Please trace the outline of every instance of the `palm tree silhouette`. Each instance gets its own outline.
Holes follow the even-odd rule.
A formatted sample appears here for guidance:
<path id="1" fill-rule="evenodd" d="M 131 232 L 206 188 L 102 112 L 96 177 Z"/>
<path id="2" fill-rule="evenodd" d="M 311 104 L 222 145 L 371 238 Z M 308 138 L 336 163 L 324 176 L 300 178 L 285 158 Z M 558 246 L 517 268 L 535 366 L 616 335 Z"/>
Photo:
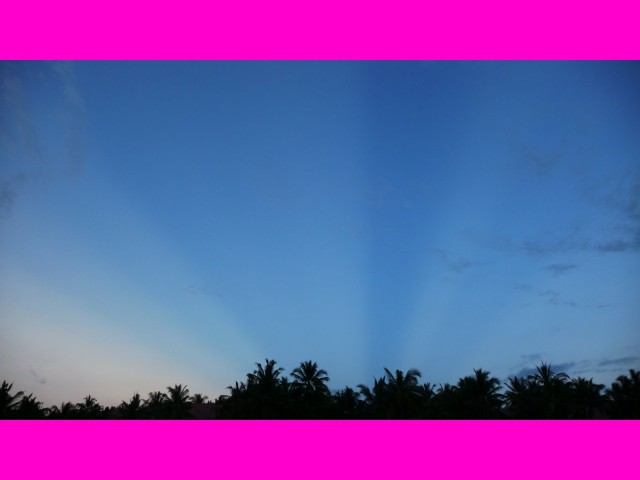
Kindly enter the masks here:
<path id="1" fill-rule="evenodd" d="M 457 394 L 457 387 L 445 382 L 444 386 L 441 384 L 438 388 L 437 392 L 432 401 L 437 419 L 453 419 L 458 418 L 459 412 L 461 408 L 459 405 L 459 398 Z"/>
<path id="2" fill-rule="evenodd" d="M 497 378 L 489 376 L 489 372 L 474 369 L 474 376 L 468 376 L 460 379 L 457 386 L 456 394 L 459 398 L 459 405 L 462 409 L 459 413 L 459 418 L 468 419 L 484 419 L 495 418 L 498 414 L 502 401 L 502 396 L 498 393 L 500 388 L 500 382 Z"/>
<path id="3" fill-rule="evenodd" d="M 360 407 L 359 394 L 349 387 L 348 386 L 343 390 L 336 392 L 333 398 L 335 406 L 336 416 L 342 419 L 355 419 L 360 417 Z"/>
<path id="4" fill-rule="evenodd" d="M 562 372 L 557 373 L 552 370 L 551 364 L 547 364 L 543 361 L 540 366 L 536 367 L 536 373 L 530 376 L 532 380 L 539 384 L 544 388 L 549 388 L 558 383 L 562 383 L 566 382 L 569 378 L 567 374 Z"/>
<path id="5" fill-rule="evenodd" d="M 87 419 L 99 419 L 103 411 L 103 407 L 98 403 L 96 399 L 90 395 L 88 395 L 82 400 L 84 401 L 76 405 L 77 410 L 82 418 Z"/>
<path id="6" fill-rule="evenodd" d="M 420 418 L 430 419 L 435 418 L 435 414 L 433 401 L 435 396 L 435 386 L 428 382 L 421 385 L 418 390 L 419 402 L 419 406 Z"/>
<path id="7" fill-rule="evenodd" d="M 189 410 L 190 408 L 190 402 L 189 391 L 186 386 L 176 385 L 173 387 L 167 387 L 169 393 L 166 397 L 167 399 L 166 403 L 168 414 L 170 419 L 179 419 L 190 418 Z"/>
<path id="8" fill-rule="evenodd" d="M 209 397 L 200 393 L 196 393 L 191 396 L 191 399 L 192 403 L 198 404 L 202 404 L 206 402 L 209 398 Z"/>
<path id="9" fill-rule="evenodd" d="M 384 368 L 386 374 L 389 406 L 389 417 L 402 419 L 409 418 L 415 418 L 417 413 L 417 407 L 421 394 L 421 387 L 418 382 L 421 375 L 420 371 L 414 368 L 408 370 L 405 376 L 401 370 L 396 370 L 395 376 L 386 368 Z"/>
<path id="10" fill-rule="evenodd" d="M 64 419 L 68 419 L 77 418 L 78 414 L 77 406 L 70 402 L 62 402 L 60 410 L 60 416 Z"/>
<path id="11" fill-rule="evenodd" d="M 308 361 L 300 362 L 300 366 L 294 369 L 290 374 L 293 379 L 293 389 L 301 392 L 303 396 L 313 396 L 319 394 L 327 394 L 329 390 L 326 384 L 330 379 L 327 373 L 324 369 L 318 369 L 318 366 L 316 362 Z"/>
<path id="12" fill-rule="evenodd" d="M 11 390 L 13 386 L 13 383 L 10 384 L 4 380 L 0 389 L 0 419 L 6 419 L 11 417 L 15 410 L 18 406 L 21 398 L 24 394 L 24 392 L 20 391 L 14 394 L 11 394 Z"/>
<path id="13" fill-rule="evenodd" d="M 572 400 L 572 418 L 581 419 L 592 419 L 596 415 L 598 411 L 602 411 L 604 404 L 604 397 L 601 392 L 604 390 L 604 385 L 594 384 L 592 379 L 589 380 L 579 377 L 571 380 L 570 384 Z"/>
<path id="14" fill-rule="evenodd" d="M 568 407 L 570 399 L 569 376 L 563 372 L 557 373 L 552 370 L 551 365 L 543 362 L 540 366 L 536 367 L 536 373 L 528 377 L 529 381 L 538 388 L 532 388 L 532 392 L 537 393 L 536 403 L 535 408 L 543 418 L 550 419 L 561 419 L 569 417 L 569 409 Z"/>
<path id="15" fill-rule="evenodd" d="M 41 419 L 45 418 L 46 411 L 42 407 L 42 402 L 38 401 L 36 397 L 32 393 L 27 396 L 23 396 L 20 402 L 19 406 L 17 410 L 17 416 L 22 419 Z"/>
<path id="16" fill-rule="evenodd" d="M 519 419 L 531 419 L 536 418 L 535 401 L 536 393 L 532 390 L 537 389 L 537 385 L 532 383 L 526 378 L 514 377 L 510 377 L 506 386 L 506 391 L 504 395 L 507 411 L 507 416 Z"/>
<path id="17" fill-rule="evenodd" d="M 143 410 L 143 402 L 139 394 L 136 392 L 128 403 L 123 401 L 119 407 L 122 418 L 127 419 L 137 419 L 142 418 Z"/>
<path id="18" fill-rule="evenodd" d="M 248 400 L 247 387 L 245 383 L 236 381 L 234 386 L 229 386 L 226 388 L 230 391 L 230 395 L 220 395 L 214 402 L 219 409 L 219 418 L 228 419 L 235 419 L 250 418 Z"/>
<path id="19" fill-rule="evenodd" d="M 194 414 L 198 419 L 205 410 L 210 411 L 205 418 L 212 418 L 211 410 L 219 418 L 261 419 L 278 418 L 408 419 L 413 418 L 461 419 L 466 418 L 481 419 L 503 417 L 522 419 L 592 419 L 597 418 L 640 419 L 640 372 L 630 369 L 628 375 L 620 375 L 603 396 L 604 386 L 582 377 L 571 378 L 565 373 L 556 373 L 549 364 L 543 362 L 530 376 L 508 378 L 504 395 L 500 393 L 501 383 L 487 371 L 473 369 L 475 374 L 460 378 L 456 385 L 441 384 L 436 393 L 431 383 L 418 384 L 422 374 L 416 369 L 409 369 L 406 374 L 399 370 L 394 373 L 385 367 L 385 377 L 374 378 L 373 388 L 359 383 L 357 392 L 348 387 L 331 395 L 327 386 L 328 374 L 313 361 L 304 361 L 291 372 L 292 381 L 282 375 L 283 369 L 273 360 L 266 359 L 264 364 L 256 363 L 256 369 L 247 375 L 246 383 L 241 382 L 229 387 L 230 395 L 219 395 L 212 406 L 195 408 Z M 187 386 L 177 385 L 167 388 L 167 394 L 159 391 L 150 393 L 144 402 L 136 392 L 128 402 L 124 401 L 117 407 L 103 407 L 90 394 L 77 404 L 68 402 L 45 409 L 33 394 L 25 396 L 23 392 L 12 392 L 13 384 L 3 381 L 0 387 L 0 418 L 38 419 L 167 418 L 175 419 L 190 418 L 194 405 L 206 402 L 209 398 L 199 392 L 190 396 Z"/>
<path id="20" fill-rule="evenodd" d="M 145 400 L 144 405 L 148 418 L 155 419 L 160 419 L 166 417 L 166 407 L 167 395 L 160 391 L 149 392 L 147 400 Z"/>
<path id="21" fill-rule="evenodd" d="M 385 418 L 387 412 L 388 394 L 386 381 L 384 377 L 377 379 L 374 376 L 374 382 L 373 389 L 369 389 L 369 387 L 363 384 L 358 384 L 359 394 L 362 398 L 362 405 L 365 415 L 369 418 Z"/>
<path id="22" fill-rule="evenodd" d="M 248 409 L 247 413 L 250 418 L 284 418 L 290 413 L 290 409 L 287 404 L 289 389 L 289 383 L 279 378 L 284 369 L 276 366 L 277 361 L 266 359 L 264 367 L 261 363 L 256 363 L 256 369 L 253 373 L 247 374 L 247 398 L 246 405 Z"/>
<path id="23" fill-rule="evenodd" d="M 326 384 L 330 380 L 326 371 L 318 368 L 317 362 L 308 361 L 300 362 L 300 366 L 294 369 L 291 373 L 293 380 L 291 387 L 293 393 L 298 399 L 302 400 L 302 405 L 303 411 L 298 414 L 304 418 L 316 418 L 319 414 L 324 400 L 329 400 L 330 396 L 330 391 Z"/>
<path id="24" fill-rule="evenodd" d="M 278 385 L 279 381 L 278 377 L 284 371 L 283 367 L 275 368 L 277 362 L 274 360 L 265 359 L 265 366 L 263 367 L 261 363 L 256 363 L 257 369 L 252 373 L 247 375 L 249 384 L 258 388 L 263 394 L 270 394 L 274 392 Z"/>
<path id="25" fill-rule="evenodd" d="M 640 373 L 630 368 L 628 376 L 622 375 L 618 376 L 616 380 L 607 392 L 607 396 L 609 400 L 611 414 L 614 419 L 640 419 Z"/>
<path id="26" fill-rule="evenodd" d="M 241 381 L 239 385 L 237 381 L 236 381 L 234 386 L 228 386 L 227 389 L 231 391 L 230 392 L 231 397 L 235 397 L 240 396 L 245 390 L 246 392 L 246 385 L 242 382 Z"/>

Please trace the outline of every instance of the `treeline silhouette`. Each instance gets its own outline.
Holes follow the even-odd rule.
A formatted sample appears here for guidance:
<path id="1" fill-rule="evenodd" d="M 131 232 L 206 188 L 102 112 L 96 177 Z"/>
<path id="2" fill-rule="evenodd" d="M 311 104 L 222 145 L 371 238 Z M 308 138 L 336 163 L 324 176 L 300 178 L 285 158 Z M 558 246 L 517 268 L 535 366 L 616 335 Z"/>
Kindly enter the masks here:
<path id="1" fill-rule="evenodd" d="M 348 387 L 333 393 L 328 389 L 329 375 L 315 363 L 307 360 L 293 370 L 288 378 L 274 360 L 265 359 L 265 363 L 256 363 L 256 370 L 246 375 L 246 381 L 227 387 L 229 394 L 220 396 L 212 402 L 203 394 L 190 394 L 186 386 L 178 385 L 167 387 L 167 392 L 150 392 L 145 400 L 137 392 L 128 402 L 124 401 L 118 406 L 104 407 L 90 394 L 77 404 L 69 402 L 47 408 L 31 394 L 25 396 L 23 391 L 12 393 L 13 385 L 4 381 L 0 390 L 0 419 L 7 419 L 522 419 L 640 419 L 640 373 L 631 369 L 628 374 L 619 376 L 610 388 L 581 377 L 572 378 L 565 373 L 553 371 L 550 364 L 542 363 L 531 375 L 510 377 L 505 384 L 481 369 L 474 370 L 472 375 L 460 378 L 456 384 L 435 385 L 421 382 L 421 373 L 416 369 L 391 371 L 385 368 L 385 375 L 375 379 L 372 386 L 360 384 L 355 389 Z"/>

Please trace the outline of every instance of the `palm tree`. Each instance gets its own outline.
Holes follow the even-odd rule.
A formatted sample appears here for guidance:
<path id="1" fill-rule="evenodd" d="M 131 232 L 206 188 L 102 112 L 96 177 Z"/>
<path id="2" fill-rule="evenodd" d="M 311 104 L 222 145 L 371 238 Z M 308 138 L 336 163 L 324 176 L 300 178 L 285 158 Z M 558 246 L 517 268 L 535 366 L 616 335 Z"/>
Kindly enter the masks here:
<path id="1" fill-rule="evenodd" d="M 300 362 L 300 366 L 294 369 L 290 374 L 293 379 L 293 389 L 301 392 L 303 396 L 313 396 L 317 394 L 328 394 L 329 390 L 326 383 L 330 380 L 327 373 L 324 369 L 318 369 L 318 366 L 316 362 L 308 361 Z"/>
<path id="2" fill-rule="evenodd" d="M 387 413 L 388 394 L 388 390 L 385 378 L 383 377 L 376 379 L 374 376 L 374 384 L 373 389 L 369 389 L 369 387 L 361 383 L 357 386 L 360 390 L 359 395 L 363 398 L 362 405 L 366 418 L 384 418 Z"/>
<path id="3" fill-rule="evenodd" d="M 640 419 L 640 373 L 630 368 L 628 376 L 624 375 L 620 375 L 612 385 L 611 389 L 607 390 L 607 396 L 609 400 L 611 416 L 615 419 Z"/>
<path id="4" fill-rule="evenodd" d="M 235 397 L 239 396 L 244 392 L 246 391 L 247 387 L 242 381 L 239 385 L 237 381 L 236 380 L 235 385 L 236 386 L 231 386 L 225 387 L 230 391 L 230 395 L 231 397 Z"/>
<path id="5" fill-rule="evenodd" d="M 498 393 L 500 388 L 500 382 L 497 378 L 489 376 L 489 372 L 486 372 L 481 369 L 474 370 L 474 376 L 468 376 L 460 379 L 458 383 L 456 393 L 459 398 L 459 403 L 461 410 L 459 413 L 459 418 L 470 419 L 486 419 L 495 418 L 498 414 L 502 401 L 502 396 Z"/>
<path id="6" fill-rule="evenodd" d="M 209 397 L 200 393 L 196 393 L 191 396 L 191 399 L 192 403 L 197 404 L 202 404 L 206 402 L 209 398 Z"/>
<path id="7" fill-rule="evenodd" d="M 305 418 L 315 418 L 320 413 L 318 412 L 325 400 L 329 399 L 330 395 L 330 391 L 326 384 L 330 380 L 326 371 L 318 368 L 317 363 L 310 361 L 300 362 L 300 366 L 294 369 L 291 373 L 293 380 L 291 387 L 293 394 L 303 403 L 298 406 L 302 408 L 300 415 Z"/>
<path id="8" fill-rule="evenodd" d="M 166 405 L 168 410 L 169 418 L 172 419 L 179 419 L 190 418 L 189 407 L 190 409 L 190 402 L 189 391 L 186 386 L 176 385 L 173 387 L 167 387 L 169 394 L 165 397 L 167 397 Z"/>
<path id="9" fill-rule="evenodd" d="M 235 385 L 226 387 L 230 391 L 230 395 L 220 395 L 214 402 L 219 409 L 219 418 L 226 419 L 236 419 L 249 418 L 250 416 L 247 412 L 248 408 L 247 403 L 247 385 L 242 382 L 238 383 L 236 380 Z"/>
<path id="10" fill-rule="evenodd" d="M 44 409 L 45 415 L 47 419 L 53 419 L 60 418 L 60 408 L 55 405 L 53 405 L 49 407 Z"/>
<path id="11" fill-rule="evenodd" d="M 434 409 L 433 400 L 435 396 L 435 386 L 428 382 L 421 385 L 418 390 L 420 418 L 425 418 L 429 419 L 434 418 L 435 414 Z"/>
<path id="12" fill-rule="evenodd" d="M 24 419 L 41 419 L 45 418 L 45 411 L 42 407 L 42 402 L 37 401 L 36 397 L 31 394 L 27 396 L 22 398 L 17 411 L 17 417 Z"/>
<path id="13" fill-rule="evenodd" d="M 538 389 L 538 385 L 526 378 L 516 377 L 510 377 L 506 386 L 506 390 L 504 397 L 506 402 L 507 416 L 511 418 L 522 419 L 537 419 L 535 405 L 536 400 L 539 396 Z"/>
<path id="14" fill-rule="evenodd" d="M 543 361 L 540 366 L 536 367 L 536 373 L 530 376 L 531 379 L 543 387 L 547 388 L 551 387 L 556 383 L 563 383 L 569 380 L 569 378 L 567 374 L 561 372 L 557 373 L 552 370 L 551 364 L 547 364 Z"/>
<path id="15" fill-rule="evenodd" d="M 79 413 L 82 418 L 87 419 L 99 419 L 103 411 L 103 407 L 99 404 L 95 398 L 88 394 L 83 400 L 83 402 L 77 404 L 76 406 Z"/>
<path id="16" fill-rule="evenodd" d="M 261 363 L 256 363 L 256 369 L 253 373 L 247 374 L 247 389 L 246 416 L 249 418 L 262 418 L 267 419 L 280 418 L 284 418 L 291 414 L 291 408 L 288 404 L 289 396 L 289 383 L 283 379 L 279 378 L 284 369 L 276 366 L 277 361 L 266 359 L 264 367 Z"/>
<path id="17" fill-rule="evenodd" d="M 459 398 L 457 394 L 457 387 L 446 382 L 443 386 L 441 383 L 438 388 L 437 392 L 432 401 L 436 418 L 441 419 L 454 419 L 458 418 L 459 412 L 461 409 L 459 405 Z"/>
<path id="18" fill-rule="evenodd" d="M 275 368 L 277 362 L 274 360 L 265 359 L 265 366 L 263 367 L 261 363 L 256 363 L 257 369 L 252 373 L 247 375 L 249 385 L 259 388 L 262 393 L 267 394 L 273 393 L 277 388 L 279 381 L 278 376 L 284 371 L 283 367 Z"/>
<path id="19" fill-rule="evenodd" d="M 333 398 L 337 417 L 343 419 L 354 419 L 359 418 L 360 408 L 359 394 L 349 387 L 348 386 L 343 390 L 336 392 Z"/>
<path id="20" fill-rule="evenodd" d="M 572 418 L 583 419 L 592 419 L 597 412 L 602 410 L 604 403 L 604 398 L 602 394 L 605 385 L 593 384 L 593 379 L 588 379 L 579 377 L 571 380 L 570 384 L 572 400 Z"/>
<path id="21" fill-rule="evenodd" d="M 143 403 L 139 394 L 136 392 L 128 403 L 123 401 L 119 407 L 122 418 L 127 419 L 138 419 L 142 417 L 143 411 Z"/>
<path id="22" fill-rule="evenodd" d="M 551 365 L 543 362 L 540 366 L 536 368 L 536 373 L 528 377 L 529 381 L 538 386 L 538 394 L 535 408 L 544 419 L 565 419 L 569 417 L 569 409 L 568 407 L 570 399 L 569 376 L 563 372 L 557 373 L 552 370 Z"/>
<path id="23" fill-rule="evenodd" d="M 420 392 L 421 388 L 418 381 L 421 376 L 419 370 L 413 368 L 408 370 L 405 376 L 401 370 L 396 370 L 395 376 L 386 367 L 385 369 L 388 388 L 389 401 L 388 408 L 389 406 L 388 416 L 391 418 L 398 418 L 402 419 L 415 417 L 417 413 L 417 407 L 420 397 Z"/>
<path id="24" fill-rule="evenodd" d="M 144 403 L 144 407 L 146 411 L 147 416 L 152 419 L 160 419 L 165 417 L 167 397 L 163 392 L 159 391 L 149 392 L 147 400 L 146 399 Z"/>
<path id="25" fill-rule="evenodd" d="M 18 406 L 20 402 L 20 398 L 24 395 L 24 392 L 20 391 L 14 394 L 11 394 L 11 390 L 13 386 L 13 383 L 10 384 L 4 380 L 0 389 L 0 419 L 5 419 L 10 418 L 15 410 Z"/>
<path id="26" fill-rule="evenodd" d="M 65 419 L 69 419 L 78 418 L 78 408 L 71 402 L 62 402 L 59 412 L 60 418 Z"/>

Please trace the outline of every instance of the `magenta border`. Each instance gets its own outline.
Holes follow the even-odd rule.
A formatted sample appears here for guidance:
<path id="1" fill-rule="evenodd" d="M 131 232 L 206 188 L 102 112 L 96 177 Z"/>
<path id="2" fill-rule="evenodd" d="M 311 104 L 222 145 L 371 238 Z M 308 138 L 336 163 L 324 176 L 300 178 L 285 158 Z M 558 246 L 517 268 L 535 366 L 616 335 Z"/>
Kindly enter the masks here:
<path id="1" fill-rule="evenodd" d="M 9 0 L 3 2 L 0 17 L 0 59 L 531 59 L 640 59 L 640 37 L 637 33 L 640 16 L 640 2 L 627 0 L 602 2 L 546 0 L 532 2 L 498 1 L 339 1 L 305 2 L 288 0 L 239 2 L 186 1 L 178 3 L 120 0 L 106 2 Z M 6 478 L 26 477 L 105 478 L 187 478 L 197 475 L 250 478 L 395 478 L 409 473 L 424 478 L 628 478 L 633 469 L 640 427 L 637 421 L 543 422 L 503 421 L 350 422 L 160 421 L 4 421 L 0 423 L 0 445 Z"/>

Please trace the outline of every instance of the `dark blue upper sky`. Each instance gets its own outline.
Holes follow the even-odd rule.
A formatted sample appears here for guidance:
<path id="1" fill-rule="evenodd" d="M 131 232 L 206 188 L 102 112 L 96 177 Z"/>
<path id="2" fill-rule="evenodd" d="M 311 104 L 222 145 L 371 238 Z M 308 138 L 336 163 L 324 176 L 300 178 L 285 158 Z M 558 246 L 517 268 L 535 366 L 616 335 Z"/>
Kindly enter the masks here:
<path id="1" fill-rule="evenodd" d="M 568 372 L 608 383 L 640 362 L 640 64 L 607 62 L 105 62 L 61 63 L 0 63 L 0 323 L 0 375 L 47 402 L 78 401 L 89 392 L 107 404 L 179 382 L 215 397 L 268 356 L 290 371 L 302 360 L 313 359 L 330 373 L 332 389 L 372 382 L 384 369 L 420 368 L 425 382 L 452 382 L 480 367 L 503 379 L 547 360 Z"/>

